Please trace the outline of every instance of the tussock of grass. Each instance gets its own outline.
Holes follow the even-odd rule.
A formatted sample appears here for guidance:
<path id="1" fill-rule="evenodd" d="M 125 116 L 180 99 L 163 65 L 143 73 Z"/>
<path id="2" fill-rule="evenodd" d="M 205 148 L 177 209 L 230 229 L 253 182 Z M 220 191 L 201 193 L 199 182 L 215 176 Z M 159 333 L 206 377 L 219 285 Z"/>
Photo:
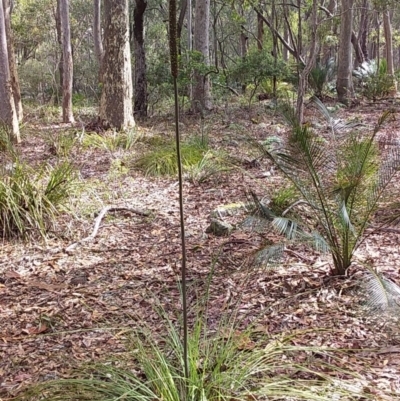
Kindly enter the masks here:
<path id="1" fill-rule="evenodd" d="M 143 171 L 147 175 L 155 176 L 176 175 L 178 167 L 177 162 L 176 146 L 174 141 L 169 141 L 144 154 L 133 163 L 135 167 Z M 182 160 L 182 165 L 184 169 L 197 164 L 201 162 L 207 150 L 207 144 L 203 142 L 193 140 L 191 141 L 183 142 L 180 147 Z"/>
<path id="2" fill-rule="evenodd" d="M 12 163 L 8 165 L 7 174 L 3 174 L 0 180 L 0 220 L 1 234 L 3 238 L 16 237 L 25 237 L 34 232 L 44 235 L 49 228 L 54 225 L 55 218 L 61 207 L 65 206 L 74 182 L 75 175 L 72 166 L 69 162 L 64 162 L 52 167 L 47 165 L 36 171 L 16 158 Z"/>
<path id="3" fill-rule="evenodd" d="M 185 378 L 184 371 L 184 355 L 180 332 L 171 320 L 165 317 L 166 335 L 161 337 L 148 330 L 139 331 L 128 340 L 132 360 L 128 364 L 121 361 L 92 365 L 74 374 L 76 378 L 56 380 L 38 384 L 26 390 L 16 400 L 43 401 L 97 401 L 137 400 L 144 401 L 162 400 L 167 401 L 190 400 L 194 401 L 285 400 L 358 400 L 370 398 L 354 380 L 337 381 L 334 377 L 356 377 L 333 363 L 341 360 L 339 352 L 316 347 L 302 347 L 289 345 L 294 335 L 272 339 L 258 335 L 258 340 L 251 330 L 240 330 L 235 323 L 235 317 L 223 317 L 219 327 L 212 330 L 205 325 L 207 319 L 199 315 L 189 336 L 188 347 L 189 377 Z M 294 361 L 305 361 L 307 355 L 319 354 L 320 358 L 312 362 L 313 368 Z M 332 379 L 328 374 L 323 372 L 332 372 Z"/>
<path id="4" fill-rule="evenodd" d="M 106 150 L 111 152 L 120 149 L 124 150 L 128 150 L 132 149 L 136 142 L 137 142 L 141 135 L 136 129 L 129 129 L 129 130 L 120 132 L 112 131 L 108 131 L 102 134 L 92 133 L 84 136 L 83 142 L 83 146 L 87 148 L 91 147 Z"/>

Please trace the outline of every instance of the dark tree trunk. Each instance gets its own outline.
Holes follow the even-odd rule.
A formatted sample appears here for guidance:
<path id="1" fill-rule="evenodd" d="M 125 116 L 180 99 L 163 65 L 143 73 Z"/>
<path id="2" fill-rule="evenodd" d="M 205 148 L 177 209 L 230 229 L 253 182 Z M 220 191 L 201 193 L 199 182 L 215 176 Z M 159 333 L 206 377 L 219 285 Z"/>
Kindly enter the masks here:
<path id="1" fill-rule="evenodd" d="M 147 5 L 147 0 L 137 0 L 135 1 L 133 34 L 134 40 L 135 68 L 135 92 L 134 111 L 137 116 L 146 118 L 148 105 L 147 102 L 147 87 L 146 64 L 146 57 L 144 43 L 144 15 Z"/>

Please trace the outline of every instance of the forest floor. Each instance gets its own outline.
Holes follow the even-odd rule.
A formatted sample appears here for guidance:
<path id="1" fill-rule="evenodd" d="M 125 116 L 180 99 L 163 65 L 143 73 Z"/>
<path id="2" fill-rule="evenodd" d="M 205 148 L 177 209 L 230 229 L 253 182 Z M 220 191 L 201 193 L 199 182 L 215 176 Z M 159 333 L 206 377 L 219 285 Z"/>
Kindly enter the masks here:
<path id="1" fill-rule="evenodd" d="M 79 198 L 73 199 L 74 215 L 60 216 L 58 225 L 45 241 L 37 238 L 27 242 L 3 241 L 0 250 L 0 400 L 10 399 L 29 383 L 68 376 L 72 368 L 89 362 L 128 357 L 124 341 L 126 329 L 133 329 L 144 322 L 159 332 L 165 330 L 154 307 L 159 301 L 172 319 L 181 306 L 178 285 L 181 255 L 177 178 L 151 178 L 136 170 L 122 168 L 119 161 L 136 157 L 139 146 L 130 151 L 99 149 L 77 149 L 73 156 L 83 183 Z M 281 118 L 261 105 L 253 106 L 251 113 L 233 104 L 229 110 L 216 111 L 202 121 L 192 116 L 182 115 L 182 135 L 205 132 L 212 147 L 224 149 L 243 160 L 242 166 L 214 177 L 202 184 L 184 183 L 189 291 L 189 304 L 193 306 L 205 287 L 211 270 L 214 265 L 210 291 L 210 322 L 216 322 L 223 311 L 236 309 L 243 325 L 254 323 L 257 331 L 269 336 L 294 334 L 294 344 L 332 347 L 349 350 L 340 362 L 359 374 L 361 384 L 380 400 L 400 399 L 400 331 L 380 319 L 374 319 L 361 313 L 356 290 L 364 271 L 357 261 L 367 258 L 389 279 L 400 285 L 400 230 L 376 232 L 368 237 L 357 253 L 357 257 L 346 278 L 332 277 L 330 257 L 299 245 L 291 245 L 286 248 L 282 262 L 272 270 L 254 266 L 254 254 L 268 241 L 276 241 L 274 232 L 263 233 L 237 228 L 228 236 L 220 237 L 204 232 L 210 222 L 210 214 L 217 206 L 246 201 L 248 190 L 267 197 L 282 185 L 282 178 L 268 160 L 248 164 L 255 157 L 244 144 L 248 136 L 259 139 L 287 134 Z M 18 147 L 24 158 L 34 164 L 43 161 L 54 161 L 56 157 L 50 148 L 48 138 L 72 128 L 55 122 L 45 123 L 31 115 L 27 119 L 23 141 Z M 337 111 L 334 118 L 357 121 L 372 129 L 382 111 L 394 105 L 375 103 Z M 173 117 L 161 116 L 137 125 L 143 136 L 173 135 Z M 68 246 L 91 234 L 96 216 L 105 206 L 127 207 L 150 212 L 148 217 L 126 210 L 117 210 L 105 216 L 94 239 L 67 250 Z M 400 118 L 393 118 L 381 131 L 382 138 L 400 138 Z M 245 217 L 241 213 L 224 218 L 236 225 Z M 316 111 L 306 110 L 306 119 L 314 120 Z M 76 131 L 81 131 L 81 123 L 76 123 Z"/>

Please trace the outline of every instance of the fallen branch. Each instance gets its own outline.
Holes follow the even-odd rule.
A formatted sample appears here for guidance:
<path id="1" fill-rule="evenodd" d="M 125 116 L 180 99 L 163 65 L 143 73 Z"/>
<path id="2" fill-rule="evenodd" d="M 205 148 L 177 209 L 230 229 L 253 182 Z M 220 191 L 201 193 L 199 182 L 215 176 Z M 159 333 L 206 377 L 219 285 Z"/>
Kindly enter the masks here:
<path id="1" fill-rule="evenodd" d="M 123 210 L 127 211 L 143 216 L 150 216 L 150 211 L 144 211 L 133 208 L 128 207 L 106 206 L 100 212 L 96 218 L 94 227 L 92 233 L 88 236 L 72 244 L 65 248 L 65 252 L 70 252 L 76 248 L 77 246 L 82 244 L 86 242 L 91 242 L 95 238 L 97 234 L 102 220 L 107 213 L 117 211 Z"/>

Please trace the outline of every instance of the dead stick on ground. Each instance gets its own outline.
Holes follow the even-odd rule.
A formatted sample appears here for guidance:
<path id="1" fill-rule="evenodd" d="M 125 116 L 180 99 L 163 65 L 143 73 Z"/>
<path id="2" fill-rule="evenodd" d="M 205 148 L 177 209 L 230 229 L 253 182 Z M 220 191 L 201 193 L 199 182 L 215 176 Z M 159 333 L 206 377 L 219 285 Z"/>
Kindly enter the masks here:
<path id="1" fill-rule="evenodd" d="M 83 243 L 92 241 L 96 236 L 100 226 L 102 220 L 107 213 L 115 211 L 124 210 L 143 216 L 150 216 L 150 211 L 144 211 L 133 208 L 128 207 L 106 206 L 100 211 L 99 215 L 95 218 L 95 224 L 92 233 L 88 236 L 72 244 L 65 248 L 65 252 L 69 252 L 75 249 L 79 245 L 83 244 Z"/>

